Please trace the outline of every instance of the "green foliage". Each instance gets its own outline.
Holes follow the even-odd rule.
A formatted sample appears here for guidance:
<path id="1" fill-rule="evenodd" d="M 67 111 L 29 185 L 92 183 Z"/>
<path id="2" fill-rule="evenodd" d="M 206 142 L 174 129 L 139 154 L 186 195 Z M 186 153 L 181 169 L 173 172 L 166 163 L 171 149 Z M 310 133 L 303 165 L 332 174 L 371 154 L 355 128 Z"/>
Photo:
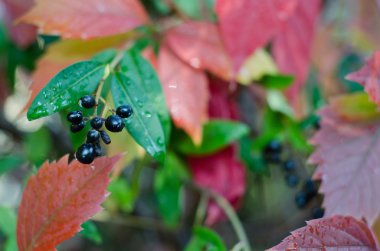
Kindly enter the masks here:
<path id="1" fill-rule="evenodd" d="M 139 144 L 153 157 L 160 162 L 164 161 L 166 149 L 164 133 L 157 114 L 150 103 L 149 99 L 141 87 L 123 74 L 119 73 L 112 73 L 110 76 L 112 96 L 116 107 L 127 103 L 131 105 L 134 111 L 134 115 L 130 118 L 125 120 L 127 130 L 136 141 Z"/>
<path id="2" fill-rule="evenodd" d="M 178 9 L 186 15 L 192 18 L 196 19 L 200 19 L 205 17 L 204 15 L 210 12 L 214 9 L 214 6 L 215 0 L 195 0 L 191 1 L 187 0 L 173 0 L 173 2 Z"/>
<path id="3" fill-rule="evenodd" d="M 111 62 L 115 57 L 117 55 L 117 51 L 116 50 L 111 48 L 103 51 L 97 54 L 92 57 L 92 60 L 96 61 L 100 63 L 106 64 Z"/>
<path id="4" fill-rule="evenodd" d="M 33 101 L 28 111 L 27 116 L 29 120 L 32 120 L 47 116 L 78 103 L 78 100 L 83 96 L 94 92 L 103 76 L 105 69 L 105 65 L 99 63 L 94 61 L 84 61 L 73 64 L 61 71 L 52 79 L 46 85 L 38 94 Z"/>
<path id="5" fill-rule="evenodd" d="M 157 170 L 154 183 L 155 192 L 159 208 L 159 211 L 164 220 L 169 226 L 173 226 L 177 225 L 181 215 L 182 210 L 181 199 L 181 189 L 184 183 L 189 177 L 189 175 L 183 163 L 174 155 L 174 154 L 170 153 L 166 156 L 165 164 Z"/>
<path id="6" fill-rule="evenodd" d="M 80 233 L 82 236 L 92 241 L 97 244 L 101 244 L 102 242 L 102 238 L 95 224 L 91 221 L 85 221 L 81 226 L 83 229 Z"/>
<path id="7" fill-rule="evenodd" d="M 205 251 L 227 251 L 227 249 L 225 245 L 220 237 L 217 233 L 210 229 L 205 227 L 200 227 L 198 226 L 194 228 L 193 232 L 193 236 L 189 243 L 188 244 L 185 249 L 185 251 L 196 251 L 200 250 Z"/>
<path id="8" fill-rule="evenodd" d="M 38 130 L 34 132 L 27 135 L 25 140 L 24 142 L 24 146 L 26 157 L 30 162 L 37 166 L 40 166 L 47 158 L 52 148 L 52 144 L 50 134 L 48 130 L 44 127 L 43 127 Z M 44 142 L 42 143 L 35 143 L 37 142 Z"/>
<path id="9" fill-rule="evenodd" d="M 4 207 L 0 207 L 0 231 L 6 235 L 7 239 L 5 245 L 4 251 L 17 251 L 16 232 L 16 224 L 17 220 L 16 219 L 16 215 L 13 209 Z"/>
<path id="10" fill-rule="evenodd" d="M 290 86 L 293 82 L 294 81 L 294 77 L 290 75 L 283 75 L 277 74 L 279 75 L 265 75 L 257 82 L 259 83 L 266 88 L 283 90 Z"/>
<path id="11" fill-rule="evenodd" d="M 109 185 L 107 190 L 111 193 L 111 194 L 107 201 L 106 202 L 107 207 L 118 208 L 120 208 L 122 212 L 129 213 L 133 210 L 136 197 L 136 195 L 128 183 L 125 179 L 119 178 L 120 179 L 113 180 Z"/>
<path id="12" fill-rule="evenodd" d="M 1 175 L 8 172 L 9 171 L 18 167 L 24 162 L 23 156 L 19 155 L 8 155 L 6 156 L 1 156 L 0 159 L 0 175 Z"/>
<path id="13" fill-rule="evenodd" d="M 175 146 L 178 151 L 184 154 L 195 155 L 204 155 L 211 154 L 225 147 L 235 141 L 248 134 L 250 129 L 242 123 L 234 121 L 224 120 L 212 120 L 204 124 L 203 131 L 203 136 L 202 143 L 197 147 L 187 135 L 183 135 L 183 139 L 180 139 L 177 141 Z"/>

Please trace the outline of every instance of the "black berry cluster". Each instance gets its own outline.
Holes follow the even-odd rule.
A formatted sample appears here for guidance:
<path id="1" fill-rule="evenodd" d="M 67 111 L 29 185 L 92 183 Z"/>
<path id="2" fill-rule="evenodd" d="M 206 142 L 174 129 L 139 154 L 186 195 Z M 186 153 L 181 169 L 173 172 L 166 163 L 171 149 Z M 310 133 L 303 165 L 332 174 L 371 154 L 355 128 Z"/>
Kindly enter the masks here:
<path id="1" fill-rule="evenodd" d="M 67 120 L 71 123 L 71 131 L 74 133 L 81 131 L 86 125 L 86 121 L 90 121 L 91 129 L 87 132 L 86 142 L 79 147 L 75 155 L 78 161 L 84 164 L 88 164 L 92 163 L 95 158 L 102 155 L 102 149 L 100 143 L 100 138 L 104 144 L 110 144 L 111 140 L 107 132 L 102 129 L 104 125 L 107 130 L 111 132 L 121 132 L 125 126 L 123 119 L 131 117 L 133 113 L 133 108 L 129 105 L 120 105 L 116 110 L 116 114 L 111 115 L 106 118 L 102 118 L 97 116 L 90 118 L 84 118 L 82 111 L 74 111 L 70 112 L 67 116 Z M 87 95 L 80 98 L 79 102 L 82 107 L 88 109 L 92 108 L 97 105 L 94 96 Z"/>

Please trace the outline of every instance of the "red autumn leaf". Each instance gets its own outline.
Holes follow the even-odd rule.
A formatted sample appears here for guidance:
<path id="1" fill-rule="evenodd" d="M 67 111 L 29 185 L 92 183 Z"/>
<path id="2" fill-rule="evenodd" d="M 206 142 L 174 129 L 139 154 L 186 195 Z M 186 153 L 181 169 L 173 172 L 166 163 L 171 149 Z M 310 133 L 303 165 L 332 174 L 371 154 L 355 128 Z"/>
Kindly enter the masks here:
<path id="1" fill-rule="evenodd" d="M 320 110 L 319 114 L 321 117 L 321 128 L 309 142 L 317 146 L 316 150 L 310 157 L 309 162 L 318 165 L 314 177 L 321 180 L 320 192 L 324 194 L 324 200 L 323 205 L 326 211 L 327 216 L 338 215 L 351 215 L 357 218 L 364 218 L 371 224 L 373 223 L 380 212 L 380 200 L 374 199 L 379 197 L 380 185 L 380 160 L 379 156 L 380 146 L 380 140 L 379 136 L 380 128 L 380 120 L 350 122 L 339 115 L 331 105 Z"/>
<path id="2" fill-rule="evenodd" d="M 178 127 L 184 129 L 190 136 L 195 143 L 200 143 L 202 139 L 202 130 L 203 124 L 208 118 L 207 114 L 209 95 L 206 74 L 203 72 L 193 68 L 183 62 L 164 44 L 161 47 L 158 59 L 158 72 L 166 98 L 168 108 L 174 123 Z"/>
<path id="3" fill-rule="evenodd" d="M 40 33 L 46 34 L 59 35 L 64 38 L 75 38 L 86 39 L 112 35 L 120 33 L 124 33 L 149 21 L 146 13 L 138 0 L 89 0 L 85 1 L 69 0 L 37 0 L 35 6 L 25 15 L 20 20 L 20 21 L 38 26 Z"/>
<path id="4" fill-rule="evenodd" d="M 202 157 L 189 157 L 188 162 L 194 179 L 197 184 L 202 187 L 207 188 L 221 195 L 225 198 L 236 208 L 239 204 L 245 190 L 245 169 L 242 163 L 237 158 L 238 152 L 235 146 L 229 146 L 229 147 L 213 155 Z M 211 202 L 209 205 L 207 212 L 206 224 L 211 225 L 215 223 L 223 217 L 223 212 L 215 203 Z"/>
<path id="5" fill-rule="evenodd" d="M 23 24 L 15 25 L 14 21 L 26 12 L 30 8 L 31 8 L 33 4 L 33 0 L 3 0 L 5 11 L 3 18 L 8 30 L 10 31 L 10 35 L 13 41 L 15 41 L 19 46 L 24 47 L 28 46 L 35 40 L 37 31 L 35 27 L 27 24 Z"/>
<path id="6" fill-rule="evenodd" d="M 291 17 L 287 21 L 282 24 L 281 28 L 275 37 L 273 43 L 273 54 L 277 64 L 281 72 L 295 76 L 295 81 L 287 91 L 287 96 L 295 108 L 301 90 L 308 76 L 312 45 L 314 37 L 317 22 L 321 9 L 321 0 L 312 0 L 310 1 L 300 1 Z"/>
<path id="7" fill-rule="evenodd" d="M 226 0 L 218 0 L 216 4 L 216 11 L 218 16 L 221 33 L 227 50 L 232 60 L 234 70 L 237 72 L 248 56 L 252 54 L 257 48 L 262 47 L 278 32 L 282 22 L 286 20 L 293 12 L 299 0 L 289 0 L 285 1 L 281 0 L 242 0 L 238 1 Z"/>
<path id="8" fill-rule="evenodd" d="M 110 158 L 104 157 L 96 159 L 92 165 L 84 165 L 75 160 L 68 165 L 68 155 L 56 162 L 50 163 L 45 162 L 39 170 L 37 175 L 30 177 L 25 189 L 23 195 L 18 214 L 17 233 L 17 239 L 19 251 L 54 251 L 56 245 L 71 237 L 81 229 L 80 225 L 96 213 L 102 209 L 100 205 L 105 199 L 107 194 L 106 189 L 109 182 L 109 175 L 114 165 L 120 158 L 120 156 Z"/>
<path id="9" fill-rule="evenodd" d="M 368 251 L 374 251 L 379 250 L 376 239 L 370 228 L 363 222 L 349 216 L 333 216 L 333 217 L 314 220 L 307 222 L 307 226 L 298 229 L 292 232 L 290 236 L 286 238 L 278 245 L 268 250 L 271 251 L 300 250 L 332 250 L 341 251 L 345 250 Z"/>
<path id="10" fill-rule="evenodd" d="M 370 59 L 366 63 L 362 68 L 355 72 L 349 74 L 346 78 L 349 80 L 357 82 L 364 86 L 366 92 L 368 93 L 372 100 L 380 106 L 380 78 L 379 74 L 380 68 L 380 51 L 376 51 Z"/>
<path id="11" fill-rule="evenodd" d="M 166 34 L 166 38 L 169 45 L 178 57 L 192 66 L 197 69 L 207 70 L 219 77 L 223 79 L 228 80 L 232 78 L 232 71 L 231 64 L 223 46 L 219 32 L 216 25 L 210 22 L 190 21 L 170 29 Z"/>

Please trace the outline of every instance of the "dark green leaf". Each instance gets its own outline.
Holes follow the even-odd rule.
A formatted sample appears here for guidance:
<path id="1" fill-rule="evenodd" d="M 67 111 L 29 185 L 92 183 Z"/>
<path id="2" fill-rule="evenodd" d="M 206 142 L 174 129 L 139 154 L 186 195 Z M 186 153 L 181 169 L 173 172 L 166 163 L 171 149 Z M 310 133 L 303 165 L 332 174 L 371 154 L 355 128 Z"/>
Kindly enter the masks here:
<path id="1" fill-rule="evenodd" d="M 20 166 L 24 161 L 23 157 L 18 155 L 10 155 L 6 156 L 1 156 L 0 159 L 0 175 L 1 175 L 11 170 Z"/>
<path id="2" fill-rule="evenodd" d="M 180 139 L 175 145 L 176 147 L 181 153 L 193 155 L 205 155 L 213 153 L 225 147 L 231 143 L 241 138 L 249 133 L 249 128 L 245 125 L 241 123 L 235 121 L 223 120 L 212 120 L 204 124 L 203 131 L 203 137 L 201 145 L 197 146 L 193 144 L 192 140 L 188 137 L 184 136 L 182 140 Z"/>
<path id="3" fill-rule="evenodd" d="M 125 213 L 129 213 L 133 210 L 136 197 L 135 193 L 132 190 L 130 186 L 125 179 L 117 179 L 112 181 L 109 185 L 107 190 L 111 193 L 110 197 L 107 199 L 106 204 L 107 208 L 120 209 Z"/>
<path id="4" fill-rule="evenodd" d="M 146 60 L 135 50 L 128 50 L 124 55 L 120 64 L 120 68 L 123 73 L 135 83 L 141 87 L 145 92 L 148 98 L 148 103 L 152 110 L 156 110 L 163 128 L 165 136 L 165 143 L 168 140 L 170 132 L 171 127 L 170 118 L 162 88 L 159 80 L 153 68 L 150 63 Z"/>
<path id="5" fill-rule="evenodd" d="M 97 54 L 92 57 L 92 60 L 102 63 L 106 64 L 107 63 L 111 63 L 111 62 L 117 54 L 117 50 L 111 48 L 103 51 Z"/>
<path id="6" fill-rule="evenodd" d="M 344 56 L 339 63 L 337 71 L 337 76 L 339 80 L 344 86 L 348 92 L 352 92 L 363 91 L 364 87 L 358 83 L 346 79 L 346 76 L 350 73 L 359 69 L 363 64 L 363 60 L 358 54 L 354 53 L 350 53 L 350 54 Z"/>
<path id="7" fill-rule="evenodd" d="M 182 162 L 173 154 L 169 153 L 166 157 L 165 164 L 157 170 L 155 177 L 155 182 L 154 184 L 155 192 L 159 208 L 159 211 L 164 220 L 169 226 L 173 226 L 177 225 L 180 218 L 182 212 L 181 197 L 181 188 L 184 182 L 184 181 L 188 179 L 189 175 L 186 168 Z"/>
<path id="8" fill-rule="evenodd" d="M 40 166 L 47 158 L 49 154 L 52 149 L 52 144 L 49 131 L 45 128 L 43 127 L 38 130 L 34 132 L 27 135 L 25 140 L 24 143 L 24 147 L 27 159 L 32 163 L 37 166 Z M 44 142 L 42 143 L 35 143 L 37 142 Z"/>
<path id="9" fill-rule="evenodd" d="M 164 161 L 166 149 L 163 130 L 156 111 L 152 109 L 148 101 L 149 98 L 141 87 L 123 74 L 119 73 L 113 73 L 110 75 L 111 81 L 111 90 L 113 99 L 116 107 L 125 104 L 130 104 L 134 111 L 134 115 L 130 118 L 125 120 L 126 128 L 134 139 L 152 156 L 160 162 Z"/>
<path id="10" fill-rule="evenodd" d="M 185 251 L 226 251 L 227 249 L 225 245 L 220 237 L 217 233 L 210 229 L 205 227 L 199 227 L 199 226 L 194 228 L 193 235 L 192 239 L 190 241 L 187 246 L 186 245 Z"/>
<path id="11" fill-rule="evenodd" d="M 46 85 L 37 95 L 33 101 L 28 111 L 27 116 L 29 120 L 32 120 L 47 116 L 78 103 L 78 100 L 84 95 L 93 93 L 96 89 L 103 76 L 105 69 L 105 65 L 99 63 L 94 61 L 82 61 L 69 66 L 60 72 L 52 79 Z"/>
<path id="12" fill-rule="evenodd" d="M 252 143 L 252 141 L 247 137 L 245 137 L 240 140 L 240 156 L 242 160 L 251 171 L 258 174 L 268 174 L 269 172 L 267 166 L 264 161 L 263 157 L 260 151 L 252 151 L 251 147 Z"/>
<path id="13" fill-rule="evenodd" d="M 102 240 L 102 238 L 95 224 L 91 221 L 86 221 L 80 226 L 84 229 L 80 232 L 81 235 L 97 244 L 101 244 Z"/>
<path id="14" fill-rule="evenodd" d="M 267 88 L 275 89 L 279 89 L 282 90 L 288 87 L 293 83 L 294 79 L 294 77 L 290 75 L 266 75 L 259 81 L 258 81 L 260 84 Z"/>

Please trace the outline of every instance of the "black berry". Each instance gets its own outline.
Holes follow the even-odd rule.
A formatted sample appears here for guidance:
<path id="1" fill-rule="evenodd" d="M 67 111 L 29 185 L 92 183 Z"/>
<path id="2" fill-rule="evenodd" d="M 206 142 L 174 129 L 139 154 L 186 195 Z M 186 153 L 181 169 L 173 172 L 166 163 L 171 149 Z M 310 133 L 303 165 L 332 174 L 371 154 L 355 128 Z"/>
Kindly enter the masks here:
<path id="1" fill-rule="evenodd" d="M 295 162 L 292 160 L 288 160 L 283 163 L 283 167 L 285 171 L 291 171 L 295 170 L 296 166 Z"/>
<path id="2" fill-rule="evenodd" d="M 265 149 L 265 153 L 279 153 L 277 154 L 281 153 L 282 147 L 281 143 L 279 141 L 275 140 L 271 140 L 266 146 Z"/>
<path id="3" fill-rule="evenodd" d="M 317 196 L 317 187 L 316 183 L 312 180 L 311 179 L 307 179 L 304 184 L 303 190 L 304 190 L 307 195 L 310 199 L 314 197 L 316 194 Z"/>
<path id="4" fill-rule="evenodd" d="M 131 106 L 129 105 L 122 105 L 118 107 L 116 111 L 116 114 L 122 118 L 128 118 L 133 114 L 133 110 Z"/>
<path id="5" fill-rule="evenodd" d="M 76 153 L 76 157 L 78 161 L 84 164 L 91 164 L 95 157 L 95 152 L 94 145 L 89 143 L 84 143 L 86 144 L 82 144 L 78 149 Z"/>
<path id="6" fill-rule="evenodd" d="M 105 126 L 109 131 L 114 132 L 118 132 L 122 131 L 125 125 L 122 119 L 117 115 L 111 115 L 106 119 L 105 124 Z"/>
<path id="7" fill-rule="evenodd" d="M 103 119 L 99 117 L 93 117 L 95 118 L 91 119 L 90 123 L 92 128 L 98 130 L 103 126 Z"/>
<path id="8" fill-rule="evenodd" d="M 87 142 L 91 143 L 95 143 L 99 141 L 100 137 L 100 133 L 96 130 L 92 129 L 93 130 L 88 131 L 87 136 Z"/>
<path id="9" fill-rule="evenodd" d="M 86 123 L 83 121 L 82 121 L 78 124 L 72 124 L 70 128 L 71 130 L 71 132 L 76 133 L 80 131 L 85 127 Z"/>
<path id="10" fill-rule="evenodd" d="M 100 131 L 100 135 L 102 139 L 105 144 L 110 144 L 111 142 L 111 140 L 108 134 L 106 134 L 108 133 L 104 131 Z"/>
<path id="11" fill-rule="evenodd" d="M 324 215 L 324 209 L 320 207 L 316 207 L 312 209 L 312 215 L 313 219 L 318 219 L 323 217 Z"/>
<path id="12" fill-rule="evenodd" d="M 73 124 L 79 124 L 81 123 L 83 119 L 83 115 L 81 111 L 74 111 L 70 112 L 67 116 L 67 120 Z"/>
<path id="13" fill-rule="evenodd" d="M 297 175 L 293 174 L 287 174 L 286 177 L 286 182 L 289 187 L 294 187 L 298 185 L 299 181 L 299 177 Z"/>
<path id="14" fill-rule="evenodd" d="M 304 208 L 307 204 L 309 201 L 307 194 L 303 191 L 301 191 L 297 193 L 295 197 L 295 202 L 298 208 Z"/>
<path id="15" fill-rule="evenodd" d="M 95 143 L 94 146 L 95 155 L 97 156 L 101 156 L 102 154 L 102 149 L 99 143 Z"/>
<path id="16" fill-rule="evenodd" d="M 82 107 L 87 108 L 91 108 L 95 106 L 96 102 L 94 97 L 90 95 L 85 95 L 87 96 L 83 96 L 80 100 L 80 103 Z"/>

